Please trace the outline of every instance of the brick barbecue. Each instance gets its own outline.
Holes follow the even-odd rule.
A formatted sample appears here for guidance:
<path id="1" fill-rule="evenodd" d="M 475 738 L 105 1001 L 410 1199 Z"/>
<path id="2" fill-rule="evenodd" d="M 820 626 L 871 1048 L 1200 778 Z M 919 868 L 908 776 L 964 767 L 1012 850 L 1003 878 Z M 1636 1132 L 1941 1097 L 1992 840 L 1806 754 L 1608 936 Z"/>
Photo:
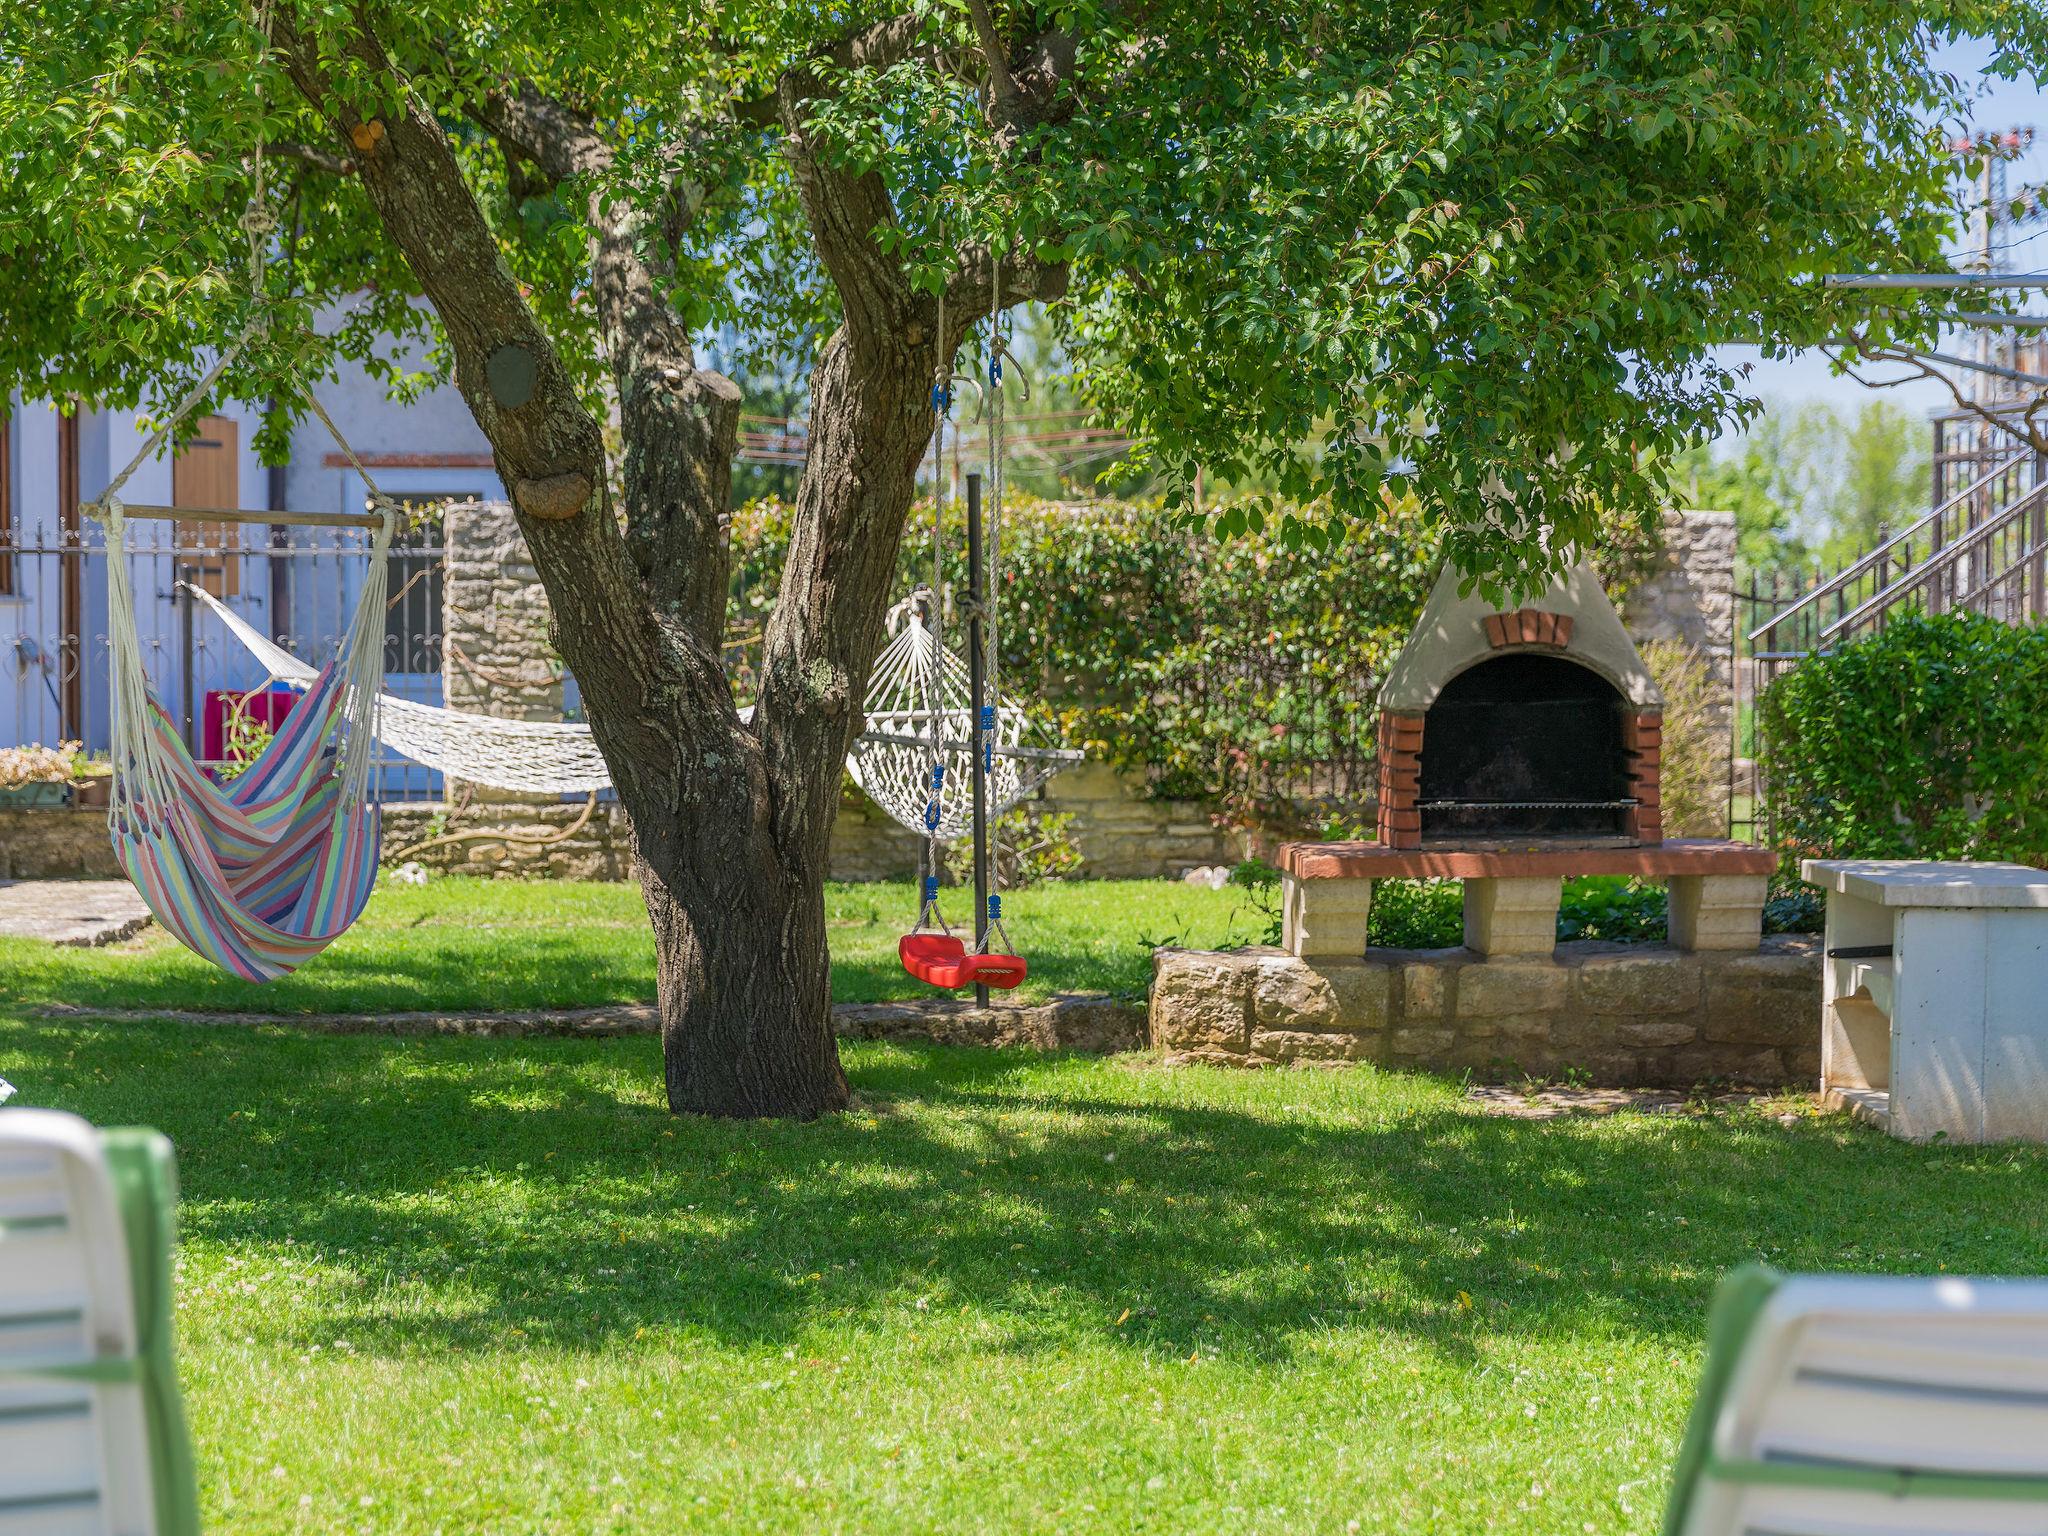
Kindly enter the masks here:
<path id="1" fill-rule="evenodd" d="M 1499 610 L 1475 593 L 1460 597 L 1457 572 L 1446 567 L 1381 691 L 1378 748 L 1378 842 L 1387 849 L 1521 847 L 1543 843 L 1590 848 L 1655 846 L 1662 841 L 1659 783 L 1663 699 L 1595 574 L 1579 565 L 1554 580 L 1541 598 L 1512 610 Z"/>

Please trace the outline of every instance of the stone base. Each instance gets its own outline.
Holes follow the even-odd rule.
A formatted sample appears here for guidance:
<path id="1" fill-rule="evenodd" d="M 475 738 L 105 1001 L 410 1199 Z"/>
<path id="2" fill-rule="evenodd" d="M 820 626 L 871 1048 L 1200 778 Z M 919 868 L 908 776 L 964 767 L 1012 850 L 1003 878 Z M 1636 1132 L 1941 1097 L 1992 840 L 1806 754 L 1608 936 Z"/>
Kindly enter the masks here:
<path id="1" fill-rule="evenodd" d="M 27 880 L 66 879 L 118 879 L 125 878 L 112 849 L 105 808 L 50 808 L 33 810 L 0 810 L 0 878 Z"/>
<path id="2" fill-rule="evenodd" d="M 1482 957 L 1469 950 L 1371 951 L 1363 958 L 1299 958 L 1269 947 L 1217 952 L 1157 950 L 1149 1020 L 1149 1043 L 1172 1059 L 1246 1066 L 1363 1061 L 1434 1071 L 1464 1072 L 1495 1081 L 1581 1072 L 1602 1086 L 1689 1087 L 1709 1079 L 1766 1086 L 1816 1083 L 1819 1074 L 1821 954 L 1811 938 L 1773 937 L 1756 953 L 1688 952 L 1666 947 L 1573 941 L 1541 956 Z"/>

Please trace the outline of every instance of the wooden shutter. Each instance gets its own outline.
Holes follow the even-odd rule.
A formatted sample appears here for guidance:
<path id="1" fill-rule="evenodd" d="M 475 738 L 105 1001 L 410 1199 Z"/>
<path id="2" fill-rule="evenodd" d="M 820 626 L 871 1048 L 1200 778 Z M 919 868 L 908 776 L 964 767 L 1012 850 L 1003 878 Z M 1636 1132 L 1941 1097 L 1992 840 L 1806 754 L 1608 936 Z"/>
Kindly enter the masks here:
<path id="1" fill-rule="evenodd" d="M 181 508 L 235 509 L 240 506 L 238 424 L 229 418 L 208 415 L 200 424 L 198 435 L 176 454 L 173 465 L 172 505 Z M 239 593 L 240 562 L 240 524 L 198 522 L 181 525 L 180 544 L 191 546 L 179 560 L 182 577 L 221 599 Z"/>

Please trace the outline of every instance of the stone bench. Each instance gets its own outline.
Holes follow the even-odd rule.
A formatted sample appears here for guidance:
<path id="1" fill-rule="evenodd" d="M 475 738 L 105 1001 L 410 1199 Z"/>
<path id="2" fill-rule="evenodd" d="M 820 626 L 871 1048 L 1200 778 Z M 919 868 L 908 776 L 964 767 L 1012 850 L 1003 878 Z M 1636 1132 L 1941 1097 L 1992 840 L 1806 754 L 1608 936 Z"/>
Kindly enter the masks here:
<path id="1" fill-rule="evenodd" d="M 1863 1115 L 1905 1139 L 1969 1143 L 2048 1138 L 2048 871 L 2017 864 L 1887 860 L 1807 860 L 1802 876 L 1828 893 L 1821 1018 L 1822 1096 L 1832 1105 Z"/>
<path id="2" fill-rule="evenodd" d="M 1760 943 L 1762 910 L 1776 858 L 1768 849 L 1723 840 L 1672 839 L 1637 847 L 1562 844 L 1398 849 L 1371 842 L 1285 844 L 1276 858 L 1282 874 L 1283 949 L 1297 958 L 1364 956 L 1374 881 L 1390 878 L 1455 878 L 1464 881 L 1464 945 L 1482 956 L 1548 955 L 1554 950 L 1562 883 L 1565 876 L 1616 875 L 1665 880 L 1670 888 L 1669 942 L 1684 951 L 1754 951 Z"/>

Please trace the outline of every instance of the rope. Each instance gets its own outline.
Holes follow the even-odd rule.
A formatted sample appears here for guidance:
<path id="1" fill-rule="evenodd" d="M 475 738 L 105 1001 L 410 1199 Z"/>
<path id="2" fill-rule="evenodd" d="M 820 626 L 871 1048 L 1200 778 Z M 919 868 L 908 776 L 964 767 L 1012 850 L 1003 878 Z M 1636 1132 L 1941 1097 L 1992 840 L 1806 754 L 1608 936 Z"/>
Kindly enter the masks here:
<path id="1" fill-rule="evenodd" d="M 987 452 L 989 500 L 982 611 L 987 692 L 978 723 L 984 776 L 993 788 L 1001 696 L 1000 679 L 1001 540 L 1004 499 L 1005 447 L 1005 407 L 1002 360 L 1007 349 L 1002 336 L 1001 252 L 991 251 L 991 311 L 987 362 L 989 421 Z M 1015 953 L 1001 920 L 1002 867 L 999 848 L 991 850 L 987 920 L 976 952 L 987 954 L 998 939 L 1003 953 Z M 1000 836 L 992 820 L 990 836 L 999 845 Z"/>
<path id="2" fill-rule="evenodd" d="M 920 908 L 915 930 L 924 931 L 935 920 L 944 933 L 951 930 L 937 904 L 943 857 L 940 835 L 944 819 L 946 760 L 944 745 L 944 705 L 940 662 L 944 655 L 943 616 L 943 522 L 944 436 L 950 404 L 952 370 L 945 326 L 945 298 L 942 286 L 937 299 L 934 381 L 930 397 L 935 414 L 931 580 L 926 603 L 926 626 L 935 660 L 925 679 L 923 708 L 929 723 L 928 781 L 923 816 L 925 838 L 920 861 Z M 911 630 L 920 625 L 914 613 Z"/>

